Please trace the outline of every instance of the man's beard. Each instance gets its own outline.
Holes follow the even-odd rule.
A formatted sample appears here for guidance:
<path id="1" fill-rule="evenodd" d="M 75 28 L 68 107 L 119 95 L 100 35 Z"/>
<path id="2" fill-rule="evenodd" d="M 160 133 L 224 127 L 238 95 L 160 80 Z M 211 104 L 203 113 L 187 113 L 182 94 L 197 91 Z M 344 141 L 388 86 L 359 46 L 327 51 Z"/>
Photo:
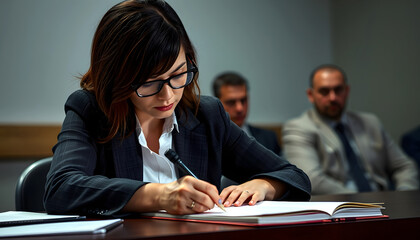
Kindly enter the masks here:
<path id="1" fill-rule="evenodd" d="M 321 116 L 330 120 L 334 120 L 335 121 L 340 120 L 345 108 L 345 104 L 344 106 L 340 106 L 338 103 L 334 103 L 334 101 L 331 105 L 322 109 L 317 105 L 315 103 L 315 108 L 317 111 Z M 332 111 L 329 109 L 331 106 L 339 108 L 336 110 L 338 111 Z"/>

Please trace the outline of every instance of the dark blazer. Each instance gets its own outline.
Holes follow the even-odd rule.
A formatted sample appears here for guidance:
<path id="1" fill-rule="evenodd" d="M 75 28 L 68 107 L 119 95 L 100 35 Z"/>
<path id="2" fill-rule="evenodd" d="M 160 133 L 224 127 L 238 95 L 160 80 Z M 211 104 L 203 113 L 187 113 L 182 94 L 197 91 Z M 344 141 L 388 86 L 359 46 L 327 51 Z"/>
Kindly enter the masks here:
<path id="1" fill-rule="evenodd" d="M 420 167 L 420 126 L 404 134 L 401 138 L 401 146 L 404 151 L 413 159 L 416 161 L 418 167 Z"/>
<path id="2" fill-rule="evenodd" d="M 54 156 L 47 179 L 44 203 L 47 213 L 98 215 L 117 215 L 136 191 L 146 183 L 142 181 L 143 168 L 141 148 L 134 133 L 123 139 L 118 136 L 103 145 L 96 140 L 107 133 L 107 125 L 105 116 L 100 110 L 93 95 L 85 90 L 78 90 L 69 97 L 65 105 L 66 116 L 57 143 L 53 148 Z M 201 179 L 220 187 L 220 179 L 223 174 L 236 181 L 241 182 L 255 178 L 264 176 L 280 180 L 288 184 L 290 191 L 284 196 L 284 200 L 308 200 L 310 196 L 310 181 L 305 173 L 274 153 L 269 151 L 252 138 L 250 138 L 228 118 L 220 101 L 212 97 L 201 97 L 197 117 L 190 112 L 182 114 L 176 109 L 176 114 L 180 132 L 173 131 L 173 140 L 175 150 L 186 165 Z M 178 172 L 179 177 L 183 176 L 182 172 Z M 135 119 L 133 114 L 130 119 Z"/>
<path id="3" fill-rule="evenodd" d="M 251 135 L 260 143 L 267 148 L 271 150 L 275 153 L 279 155 L 281 155 L 281 149 L 278 142 L 276 133 L 272 131 L 260 128 L 255 127 L 251 125 L 248 125 Z"/>

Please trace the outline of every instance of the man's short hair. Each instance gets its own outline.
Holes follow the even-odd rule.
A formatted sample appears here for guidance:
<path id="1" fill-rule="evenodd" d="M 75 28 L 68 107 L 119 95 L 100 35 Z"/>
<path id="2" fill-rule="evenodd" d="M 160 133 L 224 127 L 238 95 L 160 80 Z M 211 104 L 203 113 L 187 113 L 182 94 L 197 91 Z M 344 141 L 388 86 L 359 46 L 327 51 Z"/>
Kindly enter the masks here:
<path id="1" fill-rule="evenodd" d="M 313 80 L 316 73 L 321 70 L 327 69 L 339 71 L 342 75 L 345 83 L 347 83 L 347 78 L 346 74 L 342 68 L 336 65 L 332 64 L 323 64 L 317 67 L 311 72 L 309 81 L 311 89 L 313 86 Z"/>
<path id="2" fill-rule="evenodd" d="M 220 98 L 221 92 L 220 90 L 222 86 L 227 86 L 225 85 L 232 86 L 246 86 L 246 89 L 248 92 L 249 88 L 248 83 L 246 79 L 242 76 L 239 74 L 235 72 L 227 72 L 220 74 L 214 79 L 213 84 L 213 94 L 218 98 Z"/>

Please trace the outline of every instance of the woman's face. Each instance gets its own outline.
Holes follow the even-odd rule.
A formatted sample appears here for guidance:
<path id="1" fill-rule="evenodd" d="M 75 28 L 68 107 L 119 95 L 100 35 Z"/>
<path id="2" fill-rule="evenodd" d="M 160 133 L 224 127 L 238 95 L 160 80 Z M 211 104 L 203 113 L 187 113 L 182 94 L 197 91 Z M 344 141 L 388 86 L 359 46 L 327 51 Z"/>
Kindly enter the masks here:
<path id="1" fill-rule="evenodd" d="M 137 96 L 136 92 L 133 91 L 130 97 L 131 100 L 134 105 L 136 114 L 141 124 L 147 121 L 151 121 L 157 119 L 164 119 L 171 116 L 177 105 L 181 99 L 183 94 L 184 88 L 176 89 L 172 89 L 168 84 L 164 84 L 161 90 L 157 94 L 147 97 L 142 98 Z M 151 78 L 146 81 L 147 82 L 155 80 L 164 80 L 170 77 L 187 71 L 187 61 L 184 50 L 181 46 L 179 54 L 175 62 L 171 68 L 165 73 L 155 78 Z"/>

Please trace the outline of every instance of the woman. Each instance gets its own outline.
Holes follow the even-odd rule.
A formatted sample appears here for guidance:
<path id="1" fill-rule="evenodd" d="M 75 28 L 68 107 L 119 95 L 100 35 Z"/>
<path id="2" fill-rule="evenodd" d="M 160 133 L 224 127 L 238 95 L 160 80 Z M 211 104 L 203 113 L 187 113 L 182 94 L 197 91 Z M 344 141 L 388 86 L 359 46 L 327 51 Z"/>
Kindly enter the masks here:
<path id="1" fill-rule="evenodd" d="M 173 9 L 164 1 L 151 1 L 131 0 L 116 5 L 107 12 L 101 21 L 94 36 L 90 69 L 81 79 L 82 90 L 78 90 L 69 97 L 65 105 L 66 116 L 54 150 L 54 157 L 47 180 L 44 204 L 48 213 L 71 213 L 89 215 L 113 215 L 125 213 L 164 210 L 174 214 L 186 214 L 205 211 L 212 208 L 215 203 L 222 203 L 227 207 L 247 203 L 252 205 L 259 201 L 276 199 L 307 200 L 310 196 L 310 182 L 303 172 L 249 138 L 230 120 L 219 101 L 211 97 L 200 97 L 197 82 L 198 74 L 195 52 L 181 21 Z M 180 174 L 176 168 L 163 154 L 169 149 L 174 149 L 185 164 L 197 175 L 198 179 Z M 226 188 L 219 194 L 220 179 L 222 174 L 243 184 Z"/>

